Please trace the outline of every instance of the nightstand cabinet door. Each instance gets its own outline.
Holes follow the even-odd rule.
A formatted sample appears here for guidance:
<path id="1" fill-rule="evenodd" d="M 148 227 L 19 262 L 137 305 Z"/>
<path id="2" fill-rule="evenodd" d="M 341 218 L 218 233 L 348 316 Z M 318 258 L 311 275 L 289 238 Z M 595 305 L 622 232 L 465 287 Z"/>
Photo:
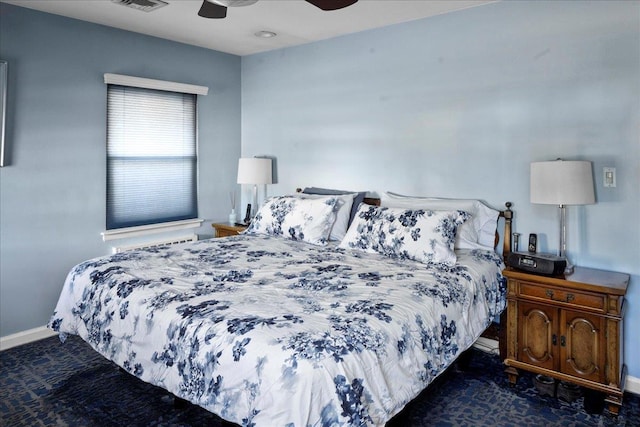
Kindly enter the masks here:
<path id="1" fill-rule="evenodd" d="M 563 310 L 561 323 L 564 327 L 561 331 L 560 362 L 561 362 L 560 371 L 572 375 L 598 382 L 604 382 L 604 371 L 606 360 L 605 349 L 606 343 L 604 329 L 604 319 L 600 316 L 566 310 Z"/>
<path id="2" fill-rule="evenodd" d="M 543 305 L 527 303 L 522 302 L 519 306 L 519 316 L 518 341 L 520 344 L 518 350 L 518 360 L 544 368 L 551 369 L 556 369 L 557 352 L 558 344 L 557 309 Z"/>

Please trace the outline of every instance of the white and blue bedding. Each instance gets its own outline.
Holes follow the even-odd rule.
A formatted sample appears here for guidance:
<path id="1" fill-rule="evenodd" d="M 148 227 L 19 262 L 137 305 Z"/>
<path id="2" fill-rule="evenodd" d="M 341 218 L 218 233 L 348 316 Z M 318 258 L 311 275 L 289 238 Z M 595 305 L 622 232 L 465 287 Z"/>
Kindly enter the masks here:
<path id="1" fill-rule="evenodd" d="M 457 262 L 452 266 L 427 264 L 330 246 L 317 246 L 276 237 L 243 235 L 228 238 L 205 240 L 186 244 L 125 252 L 80 263 L 69 274 L 49 326 L 62 334 L 78 334 L 97 351 L 143 381 L 154 384 L 242 426 L 381 426 L 415 397 L 461 353 L 471 345 L 505 305 L 505 282 L 501 274 L 503 265 L 499 255 L 487 250 L 456 250 Z"/>

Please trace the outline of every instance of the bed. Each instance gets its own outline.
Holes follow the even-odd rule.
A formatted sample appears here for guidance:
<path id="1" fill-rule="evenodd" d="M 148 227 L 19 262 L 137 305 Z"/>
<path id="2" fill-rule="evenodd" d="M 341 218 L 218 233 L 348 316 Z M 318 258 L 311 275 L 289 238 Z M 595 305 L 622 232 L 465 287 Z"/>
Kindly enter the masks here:
<path id="1" fill-rule="evenodd" d="M 266 203 L 245 235 L 129 251 L 85 261 L 70 270 L 49 325 L 63 340 L 68 333 L 78 335 L 98 352 L 130 373 L 241 426 L 383 426 L 469 347 L 505 308 L 505 286 L 502 257 L 491 248 L 459 248 L 450 241 L 455 260 L 442 261 L 441 255 L 418 253 L 400 243 L 398 226 L 376 227 L 391 218 L 412 222 L 406 232 L 415 236 L 416 224 L 422 227 L 439 217 L 440 211 L 406 206 L 390 207 L 360 204 L 346 208 L 338 196 L 293 196 Z M 314 205 L 314 214 L 305 213 L 302 227 L 292 226 L 282 211 L 283 203 Z M 442 232 L 450 239 L 459 238 L 460 224 L 471 221 L 469 213 L 457 210 L 449 216 L 462 223 Z M 331 204 L 331 229 L 312 223 Z M 500 212 L 509 228 L 505 235 L 510 236 L 511 210 Z M 337 215 L 349 217 L 338 231 Z M 510 251 L 508 238 L 502 251 Z"/>

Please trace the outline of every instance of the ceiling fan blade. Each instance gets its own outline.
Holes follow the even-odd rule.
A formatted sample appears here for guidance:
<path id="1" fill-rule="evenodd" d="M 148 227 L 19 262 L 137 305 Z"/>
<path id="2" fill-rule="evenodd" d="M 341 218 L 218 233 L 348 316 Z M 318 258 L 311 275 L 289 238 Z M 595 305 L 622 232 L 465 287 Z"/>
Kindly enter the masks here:
<path id="1" fill-rule="evenodd" d="M 336 10 L 350 6 L 359 0 L 306 0 L 306 1 L 323 10 L 326 11 Z"/>
<path id="2" fill-rule="evenodd" d="M 198 13 L 199 16 L 207 18 L 225 18 L 227 13 L 227 7 L 223 6 L 204 0 L 202 5 Z"/>

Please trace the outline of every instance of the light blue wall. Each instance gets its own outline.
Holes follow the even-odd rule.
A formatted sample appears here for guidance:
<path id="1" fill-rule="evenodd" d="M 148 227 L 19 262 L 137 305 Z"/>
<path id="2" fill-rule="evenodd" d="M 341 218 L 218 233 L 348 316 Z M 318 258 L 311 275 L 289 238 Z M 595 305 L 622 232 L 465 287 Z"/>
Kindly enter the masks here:
<path id="1" fill-rule="evenodd" d="M 568 208 L 568 245 L 570 258 L 578 265 L 621 271 L 632 275 L 626 309 L 626 361 L 633 376 L 640 377 L 640 227 L 638 222 L 640 195 L 640 2 L 516 2 L 503 2 L 298 47 L 249 56 L 242 59 L 242 155 L 272 155 L 278 159 L 278 184 L 269 186 L 269 194 L 288 193 L 298 186 L 310 185 L 378 192 L 389 190 L 410 194 L 483 199 L 498 208 L 506 201 L 513 201 L 516 214 L 515 232 L 539 234 L 542 251 L 557 252 L 558 221 L 557 208 L 529 203 L 529 162 L 559 158 L 593 161 L 598 204 Z M 617 167 L 617 188 L 602 187 L 602 167 Z"/>
<path id="2" fill-rule="evenodd" d="M 34 11 L 1 3 L 0 8 L 0 58 L 9 62 L 9 89 L 7 143 L 10 165 L 0 169 L 0 337 L 44 325 L 52 313 L 67 272 L 75 264 L 89 258 L 109 253 L 111 244 L 102 242 L 100 234 L 105 229 L 105 154 L 106 86 L 102 81 L 105 72 L 131 75 L 208 86 L 210 95 L 199 98 L 200 216 L 207 219 L 226 219 L 229 211 L 229 190 L 235 187 L 235 170 L 240 151 L 240 61 L 239 57 Z M 211 234 L 211 226 L 206 223 L 201 232 Z"/>

